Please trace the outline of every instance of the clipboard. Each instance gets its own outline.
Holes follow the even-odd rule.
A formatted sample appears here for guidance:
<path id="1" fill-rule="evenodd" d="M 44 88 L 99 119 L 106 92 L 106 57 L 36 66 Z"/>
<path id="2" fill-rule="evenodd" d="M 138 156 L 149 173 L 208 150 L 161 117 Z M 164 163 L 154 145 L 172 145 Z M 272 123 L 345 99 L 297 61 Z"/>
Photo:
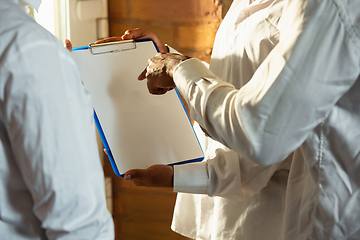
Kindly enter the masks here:
<path id="1" fill-rule="evenodd" d="M 138 75 L 146 68 L 148 59 L 156 55 L 159 51 L 155 43 L 150 39 L 142 39 L 140 40 L 129 40 L 99 44 L 92 43 L 87 46 L 73 49 L 71 54 L 77 65 L 84 85 L 91 93 L 94 110 L 94 120 L 114 172 L 118 177 L 123 177 L 125 172 L 131 169 L 143 169 L 155 164 L 175 165 L 203 161 L 203 152 L 181 99 L 177 88 L 163 95 L 153 95 L 148 92 L 146 80 L 141 81 L 137 80 Z"/>

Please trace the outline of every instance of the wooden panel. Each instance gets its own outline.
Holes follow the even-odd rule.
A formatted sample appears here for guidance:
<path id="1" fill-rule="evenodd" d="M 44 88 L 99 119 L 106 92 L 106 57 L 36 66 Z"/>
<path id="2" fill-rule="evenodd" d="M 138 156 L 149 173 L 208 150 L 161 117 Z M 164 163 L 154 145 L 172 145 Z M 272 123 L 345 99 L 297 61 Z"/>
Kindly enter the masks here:
<path id="1" fill-rule="evenodd" d="M 210 21 L 216 18 L 221 21 L 221 11 L 222 9 L 219 1 L 209 0 L 180 0 L 176 1 L 162 0 L 131 0 L 131 17 L 136 20 L 161 21 L 191 21 Z"/>
<path id="2" fill-rule="evenodd" d="M 155 239 L 159 240 L 164 239 L 184 239 L 183 237 L 173 232 L 170 228 L 176 195 L 171 189 L 159 188 L 154 188 L 136 187 L 130 182 L 117 179 L 115 182 L 114 191 L 114 216 L 116 219 L 117 239 L 148 239 L 146 240 Z"/>
<path id="3" fill-rule="evenodd" d="M 168 44 L 180 52 L 191 57 L 195 57 L 207 62 L 209 62 L 216 31 L 222 20 L 224 1 L 204 0 L 195 1 L 191 0 L 172 1 L 164 0 L 156 0 L 152 1 L 144 0 L 109 0 L 109 28 L 111 36 L 121 36 L 127 29 L 140 28 L 154 32 L 163 42 Z M 228 5 L 230 0 L 224 0 Z"/>

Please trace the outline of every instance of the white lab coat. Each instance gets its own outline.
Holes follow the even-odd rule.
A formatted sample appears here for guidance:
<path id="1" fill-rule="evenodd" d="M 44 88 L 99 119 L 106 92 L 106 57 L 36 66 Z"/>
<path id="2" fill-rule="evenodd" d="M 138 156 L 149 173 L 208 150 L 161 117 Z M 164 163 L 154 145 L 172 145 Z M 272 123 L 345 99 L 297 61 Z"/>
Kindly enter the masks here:
<path id="1" fill-rule="evenodd" d="M 114 239 L 113 221 L 106 207 L 103 173 L 97 150 L 92 104 L 90 94 L 83 86 L 75 64 L 63 44 L 28 16 L 18 2 L 11 0 L 1 0 L 0 9 L 0 240 L 15 239 L 88 239 Z"/>
<path id="2" fill-rule="evenodd" d="M 206 163 L 180 166 L 175 166 L 175 177 L 174 181 L 175 191 L 181 191 L 207 194 L 194 194 L 178 193 L 172 224 L 172 229 L 181 234 L 196 239 L 214 239 L 218 240 L 243 239 L 280 239 L 282 235 L 284 214 L 284 205 L 288 175 L 291 159 L 268 167 L 261 166 L 241 157 L 234 151 L 204 135 L 196 123 L 194 127 L 204 150 Z M 284 2 L 280 0 L 274 1 L 258 1 L 248 6 L 247 1 L 234 1 L 218 31 L 213 51 L 210 67 L 213 73 L 240 88 L 249 81 L 251 77 L 279 40 L 279 32 L 276 26 L 280 18 Z M 207 170 L 209 177 L 194 172 L 197 167 Z M 203 188 L 196 190 L 196 184 L 203 184 Z M 228 36 L 228 42 L 224 42 L 224 36 Z M 204 176 L 200 181 L 195 178 Z M 261 232 L 255 229 L 261 227 Z M 213 195 L 222 197 L 208 197 Z"/>
<path id="3" fill-rule="evenodd" d="M 238 91 L 233 85 L 221 80 L 196 59 L 190 59 L 178 65 L 174 72 L 174 80 L 177 87 L 189 105 L 191 116 L 214 138 L 248 159 L 262 165 L 271 165 L 282 160 L 294 151 L 285 200 L 284 227 L 283 238 L 291 240 L 316 239 L 360 239 L 360 212 L 359 208 L 360 178 L 360 146 L 359 142 L 360 130 L 360 78 L 360 1 L 330 0 L 287 0 L 278 28 L 281 34 L 279 42 L 260 66 L 247 84 Z M 206 163 L 198 163 L 198 178 L 207 177 Z M 208 188 L 208 181 L 197 185 L 198 189 Z M 229 43 L 227 36 L 223 36 L 224 43 Z"/>

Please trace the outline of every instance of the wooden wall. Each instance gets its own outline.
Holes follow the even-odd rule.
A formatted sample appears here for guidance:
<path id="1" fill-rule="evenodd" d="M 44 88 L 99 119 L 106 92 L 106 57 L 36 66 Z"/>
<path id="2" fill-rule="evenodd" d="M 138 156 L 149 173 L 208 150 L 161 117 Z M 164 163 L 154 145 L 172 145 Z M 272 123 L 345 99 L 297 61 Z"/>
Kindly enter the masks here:
<path id="1" fill-rule="evenodd" d="M 110 29 L 110 36 L 120 36 L 128 29 L 139 27 L 154 32 L 163 42 L 168 44 L 184 54 L 192 57 L 196 57 L 202 60 L 209 61 L 215 35 L 224 14 L 233 0 L 225 0 L 221 1 L 217 0 L 108 0 Z"/>

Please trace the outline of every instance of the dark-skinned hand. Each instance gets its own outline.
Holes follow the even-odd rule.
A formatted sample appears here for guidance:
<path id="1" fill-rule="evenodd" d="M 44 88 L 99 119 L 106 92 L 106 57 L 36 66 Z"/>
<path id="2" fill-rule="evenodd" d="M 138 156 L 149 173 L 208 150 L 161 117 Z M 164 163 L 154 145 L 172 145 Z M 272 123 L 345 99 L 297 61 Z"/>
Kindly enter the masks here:
<path id="1" fill-rule="evenodd" d="M 159 53 L 154 57 L 148 60 L 148 66 L 138 77 L 139 80 L 147 79 L 147 86 L 150 93 L 158 95 L 164 94 L 169 91 L 176 87 L 173 78 L 173 72 L 175 67 L 180 63 L 190 58 L 183 55 L 172 53 Z"/>
<path id="2" fill-rule="evenodd" d="M 172 188 L 173 186 L 173 168 L 172 166 L 157 164 L 159 165 L 153 165 L 146 169 L 133 169 L 126 172 L 124 176 L 125 180 L 129 180 L 134 184 L 137 186 L 156 187 L 167 187 Z"/>
<path id="3" fill-rule="evenodd" d="M 167 187 L 172 188 L 173 186 L 173 177 L 174 171 L 172 166 L 165 165 L 161 164 L 156 164 L 158 165 L 153 165 L 146 169 L 132 169 L 128 171 L 124 174 L 124 179 L 126 180 L 130 180 L 133 184 L 137 186 L 156 187 Z M 107 155 L 106 149 L 104 149 L 105 154 Z"/>

